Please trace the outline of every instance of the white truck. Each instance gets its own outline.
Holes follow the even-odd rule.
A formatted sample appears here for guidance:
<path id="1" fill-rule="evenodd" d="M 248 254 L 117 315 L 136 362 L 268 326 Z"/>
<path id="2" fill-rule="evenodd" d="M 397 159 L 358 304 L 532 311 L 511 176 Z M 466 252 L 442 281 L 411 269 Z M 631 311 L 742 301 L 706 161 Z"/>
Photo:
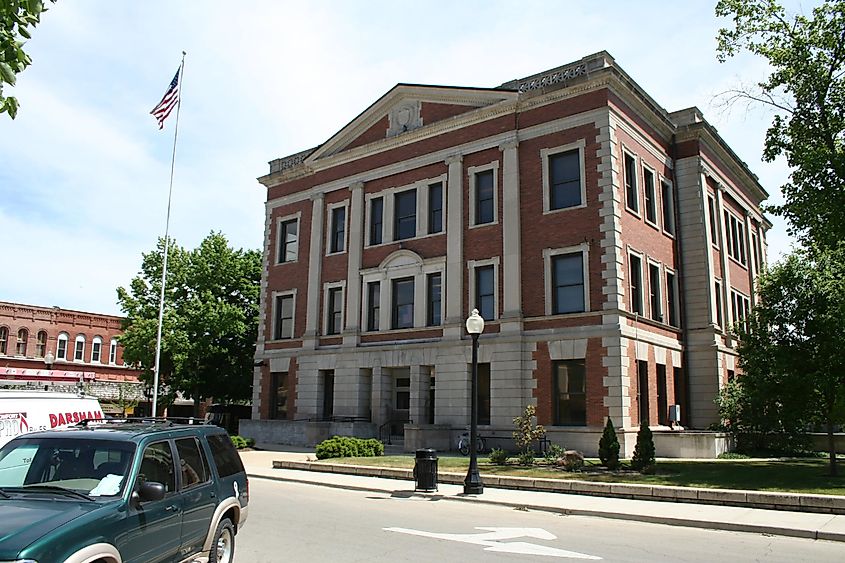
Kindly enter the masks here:
<path id="1" fill-rule="evenodd" d="M 103 419 L 104 414 L 97 398 L 80 394 L 39 391 L 26 391 L 0 390 L 0 447 L 18 435 L 40 430 L 46 430 L 74 424 L 86 419 L 90 420 Z"/>

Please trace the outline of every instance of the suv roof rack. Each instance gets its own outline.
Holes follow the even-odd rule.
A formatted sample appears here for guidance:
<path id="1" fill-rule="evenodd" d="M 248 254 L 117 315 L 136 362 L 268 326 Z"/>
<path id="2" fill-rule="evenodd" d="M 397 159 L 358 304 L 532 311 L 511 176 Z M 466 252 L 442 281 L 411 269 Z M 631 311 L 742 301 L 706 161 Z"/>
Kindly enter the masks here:
<path id="1" fill-rule="evenodd" d="M 74 425 L 77 427 L 85 427 L 111 425 L 130 424 L 163 424 L 169 426 L 173 426 L 177 424 L 196 425 L 203 425 L 210 424 L 205 419 L 194 417 L 112 417 L 114 418 L 85 419 Z"/>

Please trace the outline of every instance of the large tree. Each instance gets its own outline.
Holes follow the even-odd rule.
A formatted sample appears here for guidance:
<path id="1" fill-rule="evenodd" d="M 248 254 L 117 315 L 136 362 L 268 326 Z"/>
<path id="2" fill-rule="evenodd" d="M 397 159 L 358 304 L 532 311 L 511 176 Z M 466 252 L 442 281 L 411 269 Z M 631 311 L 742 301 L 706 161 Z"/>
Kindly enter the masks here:
<path id="1" fill-rule="evenodd" d="M 222 234 L 211 232 L 196 249 L 188 251 L 171 242 L 169 249 L 159 375 L 161 385 L 169 389 L 169 395 L 162 396 L 166 404 L 177 390 L 197 401 L 210 397 L 225 401 L 249 399 L 252 376 L 254 348 L 257 337 L 260 276 L 260 253 L 255 250 L 234 250 Z M 155 251 L 143 255 L 141 270 L 131 283 L 129 289 L 118 288 L 118 300 L 126 317 L 124 334 L 121 338 L 126 360 L 142 367 L 144 380 L 149 383 L 153 380 L 161 285 L 164 243 L 161 239 Z"/>
<path id="2" fill-rule="evenodd" d="M 831 475 L 837 475 L 834 427 L 845 422 L 845 332 L 845 242 L 834 248 L 814 248 L 796 251 L 761 275 L 758 286 L 760 301 L 752 310 L 747 325 L 737 325 L 735 329 L 739 336 L 739 356 L 743 374 L 734 381 L 720 397 L 722 415 L 738 432 L 761 435 L 771 432 L 795 436 L 800 435 L 810 426 L 821 425 L 827 432 Z"/>
<path id="3" fill-rule="evenodd" d="M 715 14 L 732 19 L 732 27 L 721 29 L 718 34 L 718 58 L 722 62 L 740 52 L 745 51 L 763 58 L 772 69 L 768 77 L 754 87 L 743 87 L 732 92 L 733 99 L 744 99 L 764 103 L 775 111 L 773 122 L 767 133 L 763 156 L 767 162 L 784 155 L 792 171 L 789 182 L 782 186 L 784 204 L 770 207 L 771 211 L 786 218 L 791 233 L 804 242 L 831 245 L 845 239 L 845 151 L 843 144 L 845 138 L 845 2 L 827 0 L 814 9 L 811 16 L 789 15 L 776 0 L 719 0 Z"/>
<path id="4" fill-rule="evenodd" d="M 14 97 L 3 97 L 3 83 L 14 86 L 16 82 L 16 76 L 32 63 L 30 56 L 23 49 L 25 39 L 31 38 L 30 29 L 40 22 L 40 16 L 46 9 L 42 0 L 0 0 L 0 113 L 7 112 L 13 120 L 16 116 L 19 105 L 18 100 Z"/>

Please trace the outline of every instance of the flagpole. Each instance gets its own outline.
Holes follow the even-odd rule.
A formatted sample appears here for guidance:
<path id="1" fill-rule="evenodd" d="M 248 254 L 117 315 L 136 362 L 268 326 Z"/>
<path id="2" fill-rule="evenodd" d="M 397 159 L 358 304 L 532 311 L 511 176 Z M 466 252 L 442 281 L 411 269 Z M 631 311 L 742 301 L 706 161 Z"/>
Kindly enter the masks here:
<path id="1" fill-rule="evenodd" d="M 152 414 L 154 418 L 157 414 L 157 405 L 159 382 L 162 328 L 163 320 L 165 292 L 169 244 L 169 225 L 171 209 L 172 192 L 178 131 L 179 119 L 182 98 L 181 93 L 186 52 L 183 51 L 179 74 L 177 108 L 172 154 L 166 221 L 164 253 L 163 260 L 160 302 L 157 332 L 156 350 L 153 389 Z"/>

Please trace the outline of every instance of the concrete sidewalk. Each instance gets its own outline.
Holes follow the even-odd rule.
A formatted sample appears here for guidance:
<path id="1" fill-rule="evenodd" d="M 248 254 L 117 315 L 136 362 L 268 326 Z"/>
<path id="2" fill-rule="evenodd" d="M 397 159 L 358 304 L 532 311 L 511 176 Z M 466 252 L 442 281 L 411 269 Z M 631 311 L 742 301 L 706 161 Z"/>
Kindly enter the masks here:
<path id="1" fill-rule="evenodd" d="M 699 504 L 636 500 L 529 490 L 517 490 L 492 487 L 486 484 L 482 495 L 464 495 L 462 485 L 439 482 L 438 491 L 431 493 L 414 491 L 415 481 L 378 477 L 379 469 L 373 469 L 367 475 L 273 468 L 273 462 L 302 462 L 315 460 L 313 450 L 302 449 L 290 451 L 254 451 L 240 452 L 249 477 L 295 482 L 346 489 L 428 497 L 449 500 L 492 504 L 572 515 L 584 515 L 683 526 L 767 534 L 845 542 L 845 515 L 800 512 Z M 306 467 L 306 463 L 294 465 Z"/>

